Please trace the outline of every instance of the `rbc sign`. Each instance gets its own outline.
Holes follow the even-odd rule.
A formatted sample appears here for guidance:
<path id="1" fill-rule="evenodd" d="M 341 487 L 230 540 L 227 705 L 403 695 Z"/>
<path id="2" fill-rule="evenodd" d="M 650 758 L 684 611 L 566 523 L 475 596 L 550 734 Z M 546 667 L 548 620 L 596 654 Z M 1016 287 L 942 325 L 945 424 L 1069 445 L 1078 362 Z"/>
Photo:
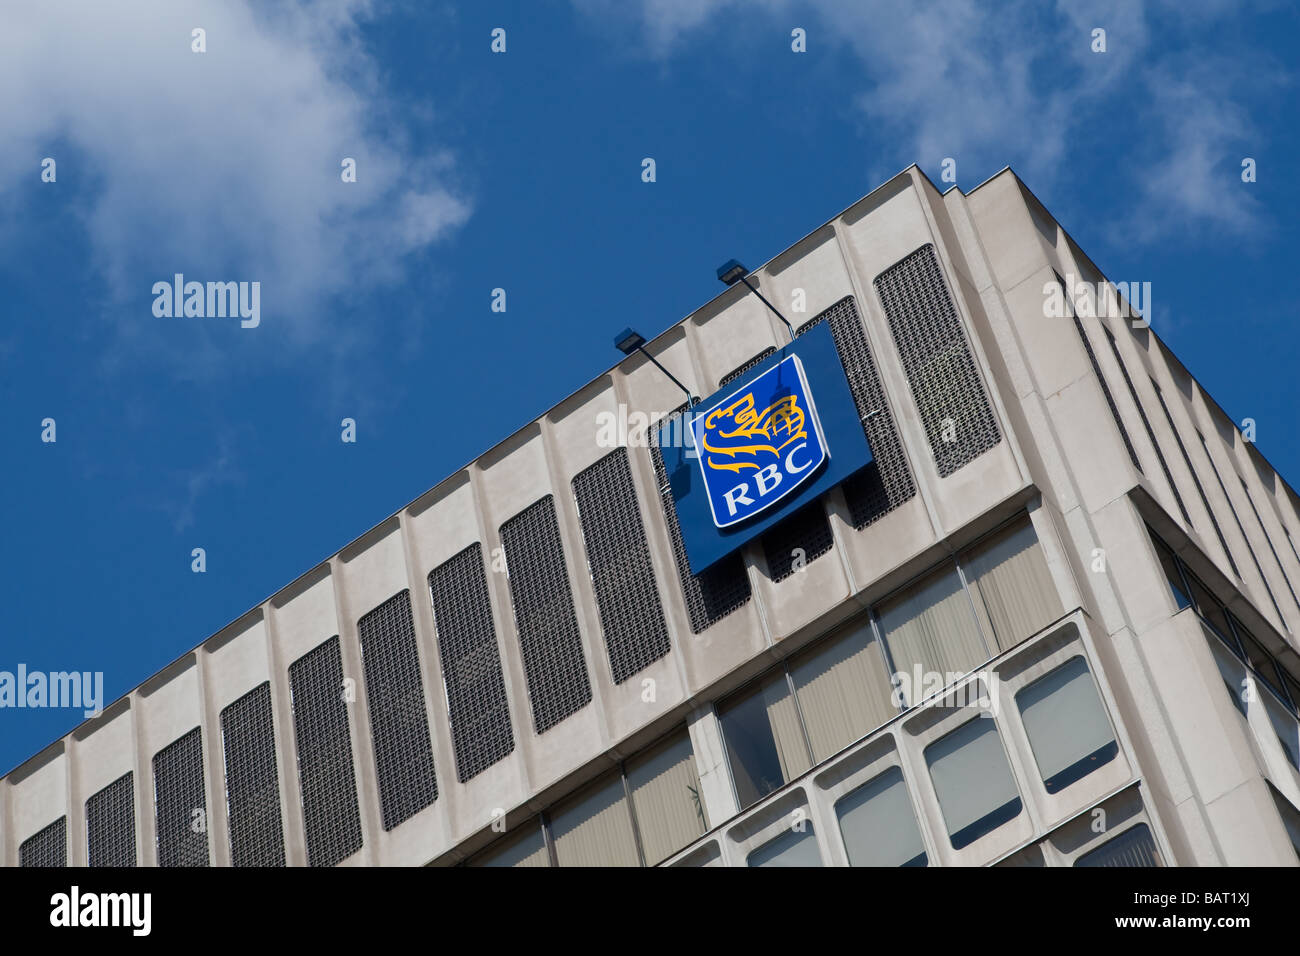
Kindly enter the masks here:
<path id="1" fill-rule="evenodd" d="M 721 529 L 740 523 L 769 509 L 814 476 L 830 456 L 800 357 L 793 353 L 691 420 L 692 435 L 714 524 Z"/>
<path id="2" fill-rule="evenodd" d="M 655 442 L 662 457 L 691 574 L 698 574 L 816 499 L 873 461 L 861 419 L 828 323 L 823 322 L 801 332 L 798 337 L 725 388 L 704 399 L 687 414 L 688 429 L 669 422 L 659 426 Z"/>

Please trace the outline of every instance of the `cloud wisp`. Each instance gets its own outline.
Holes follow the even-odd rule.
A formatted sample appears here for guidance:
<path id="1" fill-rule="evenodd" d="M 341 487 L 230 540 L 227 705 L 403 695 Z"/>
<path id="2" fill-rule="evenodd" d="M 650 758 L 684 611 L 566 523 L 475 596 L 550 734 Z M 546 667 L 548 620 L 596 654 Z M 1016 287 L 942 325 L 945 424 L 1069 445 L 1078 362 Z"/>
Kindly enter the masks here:
<path id="1" fill-rule="evenodd" d="M 16 203 L 22 190 L 39 183 L 41 158 L 55 158 L 59 185 L 72 184 L 84 198 L 80 211 L 96 272 L 105 283 L 107 304 L 148 311 L 150 285 L 180 272 L 199 280 L 262 282 L 264 311 L 273 314 L 290 342 L 316 342 L 330 333 L 321 305 L 334 294 L 401 280 L 410 259 L 453 232 L 470 215 L 470 200 L 456 187 L 454 159 L 446 149 L 414 151 L 361 40 L 361 26 L 374 11 L 367 0 L 292 0 L 270 7 L 248 0 L 143 1 L 127 4 L 57 2 L 14 5 L 0 34 L 0 127 L 6 130 L 6 148 L 0 155 L 0 195 Z M 341 174 L 345 157 L 356 162 L 356 182 L 344 183 Z M 194 30 L 202 28 L 204 52 L 195 52 Z"/>
<path id="2" fill-rule="evenodd" d="M 1043 187 L 1061 178 L 1070 155 L 1097 136 L 1115 136 L 1120 125 L 1140 133 L 1127 168 L 1117 171 L 1131 189 L 1142 225 L 1133 235 L 1150 242 L 1194 229 L 1225 230 L 1239 237 L 1269 228 L 1265 212 L 1238 180 L 1239 162 L 1256 138 L 1249 107 L 1263 83 L 1277 88 L 1292 82 L 1283 67 L 1260 62 L 1254 54 L 1235 58 L 1187 50 L 1188 36 L 1226 38 L 1225 18 L 1241 16 L 1233 4 L 1213 3 L 1189 9 L 1170 0 L 1102 0 L 1088 4 L 1059 0 L 1054 8 L 1022 0 L 994 4 L 965 0 L 924 0 L 906 5 L 887 0 L 759 0 L 756 4 L 734 0 L 636 0 L 572 0 L 576 8 L 599 25 L 639 32 L 642 53 L 665 62 L 684 53 L 687 44 L 733 13 L 788 30 L 798 25 L 808 30 L 808 42 L 850 51 L 862 72 L 854 105 L 898 144 L 891 169 L 914 161 L 934 172 L 948 156 L 957 160 L 960 182 L 970 186 L 972 170 L 984 176 L 1008 164 Z M 1104 30 L 1105 52 L 1095 49 L 1098 29 Z"/>

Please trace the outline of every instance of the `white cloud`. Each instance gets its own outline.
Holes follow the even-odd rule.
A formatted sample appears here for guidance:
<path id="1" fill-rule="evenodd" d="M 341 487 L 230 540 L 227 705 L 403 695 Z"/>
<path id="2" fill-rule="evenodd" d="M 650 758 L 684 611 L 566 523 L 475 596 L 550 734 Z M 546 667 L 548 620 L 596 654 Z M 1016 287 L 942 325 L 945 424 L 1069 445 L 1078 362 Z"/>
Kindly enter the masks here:
<path id="1" fill-rule="evenodd" d="M 572 0 L 577 8 L 601 22 L 617 24 L 631 16 L 640 21 L 646 54 L 665 59 L 677 54 L 688 36 L 713 26 L 723 12 L 764 18 L 770 29 L 807 28 L 809 49 L 832 47 L 850 50 L 862 69 L 856 105 L 897 147 L 891 170 L 915 161 L 934 175 L 945 157 L 957 159 L 959 183 L 966 187 L 1007 164 L 1041 189 L 1058 179 L 1070 152 L 1115 135 L 1114 110 L 1143 129 L 1120 176 L 1128 178 L 1146 221 L 1134 234 L 1148 240 L 1186 228 L 1189 223 L 1243 233 L 1264 226 L 1260 205 L 1238 188 L 1232 153 L 1252 131 L 1245 106 L 1254 94 L 1245 82 L 1228 84 L 1229 76 L 1263 69 L 1256 61 L 1229 63 L 1219 55 L 1212 66 L 1190 62 L 1174 48 L 1189 37 L 1214 36 L 1215 20 L 1240 14 L 1232 3 L 1218 2 L 1191 9 L 1171 0 L 1099 0 L 1089 3 L 1059 0 L 1054 8 L 1026 0 L 990 4 L 967 0 L 808 0 L 804 3 L 770 0 L 748 5 L 735 0 L 649 0 L 615 5 L 609 0 Z M 1106 52 L 1092 52 L 1092 30 L 1106 30 Z M 1273 69 L 1271 83 L 1285 82 L 1285 76 Z"/>
<path id="2" fill-rule="evenodd" d="M 456 187 L 449 155 L 417 156 L 402 137 L 358 28 L 373 11 L 369 0 L 293 0 L 272 6 L 252 0 L 135 0 L 129 3 L 47 1 L 7 5 L 0 45 L 0 126 L 7 140 L 0 156 L 0 197 L 12 204 L 23 189 L 69 188 L 89 197 L 81 213 L 110 301 L 150 304 L 149 285 L 179 270 L 196 279 L 261 280 L 264 320 L 273 316 L 300 342 L 326 334 L 318 305 L 333 293 L 400 278 L 403 260 L 447 236 L 469 216 L 469 202 Z M 58 160 L 58 185 L 41 186 L 39 162 L 46 155 Z M 359 182 L 345 185 L 339 177 L 343 157 L 356 158 Z M 207 53 L 191 52 L 191 29 L 205 28 Z"/>

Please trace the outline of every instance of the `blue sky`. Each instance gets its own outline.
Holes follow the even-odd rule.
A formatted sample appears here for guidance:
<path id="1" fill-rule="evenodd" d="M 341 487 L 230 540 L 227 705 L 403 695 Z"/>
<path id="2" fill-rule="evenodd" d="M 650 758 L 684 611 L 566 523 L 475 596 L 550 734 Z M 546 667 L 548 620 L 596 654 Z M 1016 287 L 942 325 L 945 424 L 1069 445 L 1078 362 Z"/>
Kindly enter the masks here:
<path id="1" fill-rule="evenodd" d="M 1 669 L 103 671 L 107 704 L 613 364 L 612 334 L 629 324 L 653 336 L 718 293 L 714 267 L 731 256 L 756 267 L 914 161 L 937 182 L 946 156 L 966 190 L 1010 164 L 1111 279 L 1152 282 L 1154 328 L 1234 419 L 1255 418 L 1260 451 L 1296 484 L 1297 246 L 1297 9 L 1291 4 L 1041 3 L 659 0 L 438 3 L 375 0 L 155 2 L 114 5 L 88 1 L 6 6 L 0 40 L 0 127 L 7 141 L 0 157 L 0 446 L 4 451 Z M 262 323 L 154 317 L 152 285 L 179 272 L 192 279 L 260 281 Z M 79 710 L 0 710 L 0 770 L 12 767 L 81 721 Z M 340 181 L 342 158 L 357 159 L 357 183 Z M 340 442 L 342 418 L 357 420 L 357 443 Z M 194 547 L 206 549 L 207 573 L 190 572 Z M 1256 159 L 1258 181 L 1241 182 L 1242 158 Z M 642 158 L 656 159 L 657 182 L 641 182 Z M 42 419 L 56 419 L 57 443 L 41 442 Z M 206 53 L 191 52 L 192 28 L 206 29 Z M 806 30 L 807 53 L 791 52 L 792 29 Z M 507 312 L 490 311 L 495 287 L 507 290 Z M 506 29 L 506 53 L 490 52 L 495 27 Z M 56 182 L 41 182 L 43 158 L 56 159 Z M 1106 29 L 1106 53 L 1089 49 L 1096 27 Z"/>

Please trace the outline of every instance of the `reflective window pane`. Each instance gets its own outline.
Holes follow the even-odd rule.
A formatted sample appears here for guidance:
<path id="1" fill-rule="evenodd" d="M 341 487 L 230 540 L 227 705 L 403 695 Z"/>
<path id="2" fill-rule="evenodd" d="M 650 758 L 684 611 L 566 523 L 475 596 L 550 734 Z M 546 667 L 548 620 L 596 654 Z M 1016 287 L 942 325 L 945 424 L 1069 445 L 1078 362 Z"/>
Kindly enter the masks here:
<path id="1" fill-rule="evenodd" d="M 1025 520 L 981 543 L 962 559 L 964 572 L 972 590 L 972 598 L 986 614 L 999 650 L 1007 650 L 1041 630 L 1062 615 L 1063 607 L 1031 523 Z"/>
<path id="2" fill-rule="evenodd" d="M 581 796 L 558 807 L 550 820 L 557 861 L 560 866 L 638 866 L 640 862 L 621 776 L 615 774 Z"/>
<path id="3" fill-rule="evenodd" d="M 1189 607 L 1192 603 L 1184 585 L 1177 560 L 1165 544 L 1152 534 L 1153 543 L 1170 587 L 1179 610 Z"/>
<path id="4" fill-rule="evenodd" d="M 824 760 L 887 721 L 898 712 L 891 702 L 892 691 L 882 654 L 868 622 L 850 628 L 844 633 L 818 645 L 793 662 L 790 670 L 815 761 Z"/>
<path id="5" fill-rule="evenodd" d="M 794 701 L 790 694 L 785 672 L 778 672 L 763 680 L 755 689 L 746 691 L 720 706 L 718 712 L 738 798 L 742 808 L 750 805 L 806 771 L 811 765 Z"/>
<path id="6" fill-rule="evenodd" d="M 1021 811 L 1021 801 L 994 722 L 991 718 L 979 717 L 969 721 L 925 748 L 925 757 L 953 847 L 960 849 L 1016 817 Z"/>
<path id="7" fill-rule="evenodd" d="M 817 845 L 812 824 L 805 821 L 803 831 L 787 830 L 779 836 L 749 853 L 746 864 L 751 867 L 819 867 L 823 865 Z"/>
<path id="8" fill-rule="evenodd" d="M 902 772 L 894 766 L 836 802 L 835 808 L 850 865 L 891 867 L 910 866 L 926 866 L 928 861 Z"/>
<path id="9" fill-rule="evenodd" d="M 695 759 L 688 732 L 683 731 L 627 763 L 627 778 L 646 861 L 650 865 L 656 864 L 703 834 L 708 828 L 695 765 Z"/>
<path id="10" fill-rule="evenodd" d="M 1084 659 L 1075 657 L 1027 686 L 1016 695 L 1017 705 L 1047 793 L 1056 793 L 1112 760 L 1118 752 L 1111 727 Z"/>
<path id="11" fill-rule="evenodd" d="M 1118 836 L 1076 860 L 1074 867 L 1159 867 L 1163 865 L 1158 849 L 1148 827 L 1144 824 L 1140 824 L 1125 831 Z"/>
<path id="12" fill-rule="evenodd" d="M 927 578 L 879 607 L 879 622 L 896 671 L 909 676 L 902 684 L 903 698 L 910 707 L 918 702 L 915 687 L 933 686 L 927 675 L 940 674 L 944 687 L 968 673 L 991 656 L 985 645 L 969 599 L 955 570 L 955 566 Z"/>
<path id="13" fill-rule="evenodd" d="M 470 861 L 470 866 L 485 867 L 519 867 L 523 868 L 548 867 L 550 863 L 539 819 L 535 818 L 521 826 L 519 834 L 506 838 Z"/>
<path id="14" fill-rule="evenodd" d="M 1229 612 L 1228 616 L 1231 622 L 1247 661 L 1258 677 L 1265 683 L 1280 694 L 1282 693 L 1272 654 L 1262 645 L 1237 617 Z"/>

